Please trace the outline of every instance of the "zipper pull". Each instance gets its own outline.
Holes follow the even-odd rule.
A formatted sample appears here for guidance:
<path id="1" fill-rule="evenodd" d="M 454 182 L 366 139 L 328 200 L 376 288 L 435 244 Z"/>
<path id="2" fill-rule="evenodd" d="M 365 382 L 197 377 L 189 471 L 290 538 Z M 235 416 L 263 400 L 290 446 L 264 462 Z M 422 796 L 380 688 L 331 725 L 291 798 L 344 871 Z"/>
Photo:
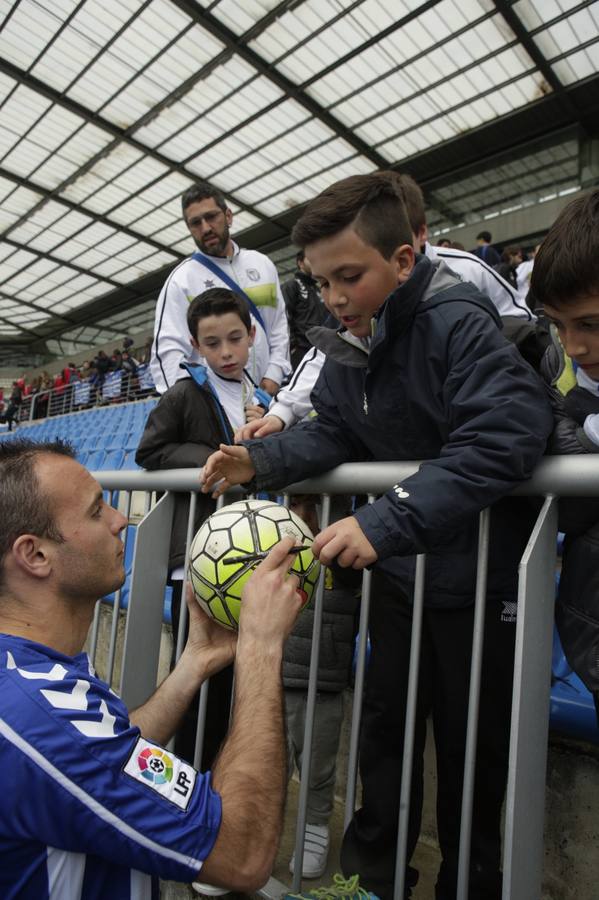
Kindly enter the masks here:
<path id="1" fill-rule="evenodd" d="M 365 390 L 363 393 L 363 410 L 366 416 L 367 414 L 368 416 L 368 401 L 367 397 L 366 392 Z"/>

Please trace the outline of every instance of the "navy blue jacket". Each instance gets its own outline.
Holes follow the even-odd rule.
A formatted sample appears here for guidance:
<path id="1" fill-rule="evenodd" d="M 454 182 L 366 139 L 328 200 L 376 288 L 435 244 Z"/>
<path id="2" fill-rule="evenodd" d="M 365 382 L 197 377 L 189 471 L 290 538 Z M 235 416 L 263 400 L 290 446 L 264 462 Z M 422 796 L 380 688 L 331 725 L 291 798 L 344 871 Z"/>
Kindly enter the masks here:
<path id="1" fill-rule="evenodd" d="M 414 553 L 428 552 L 425 600 L 429 605 L 460 606 L 473 602 L 479 511 L 493 504 L 488 587 L 491 595 L 514 599 L 517 565 L 535 516 L 534 505 L 525 499 L 500 500 L 530 474 L 542 454 L 553 422 L 542 381 L 501 333 L 501 322 L 490 301 L 469 283 L 464 283 L 442 262 L 436 265 L 419 256 L 412 277 L 389 296 L 379 312 L 369 352 L 344 340 L 341 332 L 313 328 L 309 336 L 328 356 L 311 398 L 319 416 L 269 438 L 247 442 L 259 489 L 280 487 L 324 472 L 344 462 L 370 460 L 426 460 L 418 472 L 355 515 L 361 527 L 378 554 L 380 566 L 409 589 L 413 581 Z"/>

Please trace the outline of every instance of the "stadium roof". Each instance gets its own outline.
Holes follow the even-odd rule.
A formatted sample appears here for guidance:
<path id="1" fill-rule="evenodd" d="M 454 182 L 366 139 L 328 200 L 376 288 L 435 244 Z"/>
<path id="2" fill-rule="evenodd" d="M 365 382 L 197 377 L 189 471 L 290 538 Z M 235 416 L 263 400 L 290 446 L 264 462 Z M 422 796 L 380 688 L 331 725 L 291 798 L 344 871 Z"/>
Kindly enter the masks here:
<path id="1" fill-rule="evenodd" d="M 206 178 L 225 190 L 235 215 L 235 232 L 244 246 L 267 249 L 284 273 L 291 268 L 290 229 L 304 203 L 334 179 L 383 167 L 410 172 L 424 187 L 429 207 L 429 224 L 438 231 L 550 191 L 576 189 L 580 184 L 580 141 L 592 134 L 599 120 L 599 1 L 555 0 L 198 0 L 0 0 L 0 357 L 20 347 L 25 354 L 69 352 L 148 328 L 165 273 L 192 249 L 180 215 L 179 195 L 192 181 Z"/>

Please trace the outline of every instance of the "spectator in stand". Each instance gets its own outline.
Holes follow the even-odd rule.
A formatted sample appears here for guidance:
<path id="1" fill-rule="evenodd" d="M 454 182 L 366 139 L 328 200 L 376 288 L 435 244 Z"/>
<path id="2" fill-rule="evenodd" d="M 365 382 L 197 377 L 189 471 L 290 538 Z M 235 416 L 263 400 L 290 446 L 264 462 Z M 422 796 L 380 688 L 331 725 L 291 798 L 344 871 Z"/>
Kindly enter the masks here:
<path id="1" fill-rule="evenodd" d="M 145 342 L 141 356 L 140 363 L 141 365 L 150 364 L 152 356 L 152 352 L 153 338 L 149 337 Z"/>
<path id="2" fill-rule="evenodd" d="M 150 470 L 201 466 L 212 451 L 222 443 L 232 441 L 234 430 L 247 421 L 263 416 L 270 399 L 269 395 L 254 384 L 246 368 L 256 330 L 245 298 L 226 288 L 212 288 L 193 299 L 187 310 L 188 340 L 207 362 L 207 366 L 186 364 L 181 374 L 189 376 L 177 380 L 150 413 L 136 455 L 136 463 Z M 212 681 L 208 697 L 207 724 L 204 746 L 203 767 L 210 768 L 228 725 L 233 670 L 226 668 Z M 177 636 L 183 579 L 189 502 L 188 495 L 180 494 L 176 496 L 169 560 L 170 578 L 173 585 L 173 633 Z M 197 722 L 197 705 L 192 705 L 177 736 L 176 751 L 186 759 L 193 760 Z M 214 500 L 198 494 L 194 531 L 215 510 Z"/>
<path id="3" fill-rule="evenodd" d="M 452 243 L 450 239 L 448 238 L 441 238 L 436 242 L 436 246 L 444 248 L 451 247 Z"/>
<path id="4" fill-rule="evenodd" d="M 504 249 L 501 255 L 501 262 L 493 267 L 509 284 L 517 290 L 517 283 L 516 270 L 523 260 L 522 249 L 514 245 L 510 245 Z"/>
<path id="5" fill-rule="evenodd" d="M 316 704 L 314 722 L 302 874 L 306 878 L 318 878 L 326 869 L 330 843 L 329 823 L 334 807 L 336 764 L 343 719 L 344 691 L 350 683 L 360 592 L 356 584 L 361 582 L 361 575 L 337 566 L 326 569 L 323 599 L 322 636 L 319 657 Z M 283 659 L 283 677 L 289 753 L 289 777 L 296 765 L 301 778 L 308 687 L 315 611 L 310 608 L 303 611 L 286 644 Z M 303 519 L 315 536 L 320 529 L 314 496 L 295 495 L 290 498 L 290 509 Z M 294 875 L 295 852 L 288 865 Z"/>
<path id="6" fill-rule="evenodd" d="M 500 821 L 507 771 L 516 616 L 504 616 L 517 600 L 517 571 L 536 513 L 525 498 L 509 498 L 516 484 L 529 477 L 543 451 L 553 421 L 540 380 L 502 333 L 500 318 L 488 298 L 445 266 L 414 253 L 402 182 L 396 173 L 381 172 L 342 179 L 311 201 L 293 230 L 293 240 L 305 249 L 326 301 L 340 322 L 340 329 L 316 328 L 310 334 L 327 357 L 312 396 L 317 416 L 278 435 L 218 450 L 204 464 L 202 490 L 218 496 L 232 484 L 252 482 L 252 490 L 274 490 L 354 460 L 424 460 L 418 471 L 374 501 L 320 532 L 312 548 L 322 563 L 361 569 L 374 566 L 370 632 L 372 645 L 361 733 L 360 764 L 362 803 L 344 835 L 341 860 L 346 876 L 358 872 L 363 886 L 385 900 L 393 896 L 415 575 L 416 554 L 427 553 L 420 680 L 407 856 L 411 857 L 418 839 L 423 796 L 423 755 L 428 715 L 433 716 L 438 776 L 438 828 L 442 857 L 436 888 L 436 900 L 455 900 L 471 656 L 479 512 L 492 506 L 488 585 L 470 861 L 468 880 L 472 900 L 500 900 L 502 893 Z M 406 898 L 419 875 L 408 866 Z"/>
<path id="7" fill-rule="evenodd" d="M 122 368 L 122 353 L 120 348 L 115 348 L 111 357 L 111 370 L 117 371 Z"/>
<path id="8" fill-rule="evenodd" d="M 103 350 L 100 350 L 94 360 L 94 365 L 97 375 L 97 382 L 100 387 L 103 383 L 107 373 L 112 367 L 111 360 Z"/>
<path id="9" fill-rule="evenodd" d="M 423 254 L 437 267 L 442 261 L 465 282 L 470 282 L 491 299 L 502 319 L 503 333 L 513 339 L 534 318 L 529 309 L 515 290 L 490 267 L 479 258 L 453 245 L 449 248 L 432 246 L 429 242 L 423 194 L 419 186 L 410 176 L 400 175 L 412 233 L 414 251 Z M 325 358 L 314 346 L 305 356 L 288 385 L 281 389 L 264 419 L 243 426 L 235 436 L 236 440 L 244 440 L 254 436 L 263 437 L 281 430 L 309 415 L 312 410 L 311 395 Z"/>
<path id="10" fill-rule="evenodd" d="M 549 452 L 556 454 L 592 454 L 596 465 L 599 453 L 599 189 L 595 189 L 571 202 L 562 210 L 538 249 L 532 271 L 530 291 L 551 325 L 551 343 L 542 360 L 541 371 L 550 389 L 550 397 L 554 411 L 555 427 L 549 445 Z M 556 609 L 556 621 L 566 658 L 593 696 L 599 722 L 599 504 L 596 497 L 574 499 L 560 498 L 560 530 L 566 533 Z"/>
<path id="11" fill-rule="evenodd" d="M 477 236 L 477 246 L 473 249 L 472 253 L 476 255 L 491 267 L 495 266 L 501 262 L 501 257 L 495 248 L 491 244 L 492 236 L 489 231 L 481 231 Z"/>
<path id="12" fill-rule="evenodd" d="M 535 257 L 540 248 L 541 244 L 537 244 L 526 259 L 518 266 L 516 271 L 517 289 L 521 300 L 526 303 L 534 310 L 535 300 L 530 293 L 530 287 Z"/>
<path id="13" fill-rule="evenodd" d="M 285 304 L 290 336 L 290 354 L 292 370 L 295 370 L 311 345 L 305 334 L 310 327 L 322 325 L 328 314 L 323 302 L 317 283 L 312 277 L 309 263 L 306 259 L 304 251 L 300 250 L 297 254 L 296 259 L 297 269 L 293 277 L 282 285 L 282 291 Z"/>
<path id="14" fill-rule="evenodd" d="M 0 387 L 0 419 L 4 411 L 4 392 L 3 388 Z"/>
<path id="15" fill-rule="evenodd" d="M 11 393 L 6 411 L 3 417 L 3 421 L 8 424 L 8 430 L 12 431 L 13 424 L 18 422 L 19 413 L 22 405 L 24 381 L 22 379 L 13 381 Z"/>
<path id="16" fill-rule="evenodd" d="M 192 186 L 181 197 L 184 221 L 199 251 L 178 265 L 169 276 L 161 292 L 156 311 L 152 364 L 152 373 L 157 390 L 162 394 L 183 375 L 180 365 L 190 353 L 186 319 L 187 309 L 192 298 L 212 287 L 226 287 L 246 297 L 257 330 L 248 365 L 248 371 L 254 382 L 271 395 L 275 394 L 290 370 L 288 329 L 284 303 L 275 266 L 267 256 L 254 250 L 241 249 L 230 236 L 233 215 L 221 190 L 203 181 Z M 202 361 L 197 352 L 191 352 L 188 362 L 196 363 Z"/>

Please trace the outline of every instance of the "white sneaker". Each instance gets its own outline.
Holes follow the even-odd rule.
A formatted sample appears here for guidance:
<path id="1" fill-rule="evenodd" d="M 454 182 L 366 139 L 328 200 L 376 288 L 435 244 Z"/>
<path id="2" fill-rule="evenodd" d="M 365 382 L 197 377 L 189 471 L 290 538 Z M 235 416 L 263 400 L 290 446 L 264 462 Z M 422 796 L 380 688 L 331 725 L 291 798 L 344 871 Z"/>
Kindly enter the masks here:
<path id="1" fill-rule="evenodd" d="M 302 876 L 308 878 L 316 878 L 321 876 L 326 868 L 330 843 L 329 828 L 325 825 L 307 824 L 305 831 L 304 852 L 302 870 Z M 294 875 L 295 859 L 295 851 L 289 863 L 289 871 Z"/>
<path id="2" fill-rule="evenodd" d="M 212 897 L 223 896 L 231 892 L 229 890 L 205 883 L 193 882 L 192 887 L 196 893 Z"/>

